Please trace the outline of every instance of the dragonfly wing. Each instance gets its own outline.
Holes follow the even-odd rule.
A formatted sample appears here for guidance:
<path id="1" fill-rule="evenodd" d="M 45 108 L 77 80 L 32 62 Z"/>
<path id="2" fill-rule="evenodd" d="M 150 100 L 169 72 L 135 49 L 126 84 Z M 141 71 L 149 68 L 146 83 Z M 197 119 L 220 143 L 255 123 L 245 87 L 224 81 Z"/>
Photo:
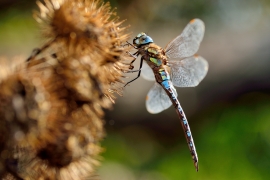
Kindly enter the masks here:
<path id="1" fill-rule="evenodd" d="M 194 19 L 189 22 L 189 23 L 185 28 L 181 34 L 170 42 L 165 48 L 166 56 L 170 58 L 181 58 L 181 59 L 192 56 L 193 55 L 198 51 L 199 47 L 204 35 L 205 27 L 203 22 L 199 19 Z"/>
<path id="2" fill-rule="evenodd" d="M 151 88 L 146 97 L 146 107 L 149 113 L 155 114 L 161 112 L 166 109 L 170 107 L 172 104 L 172 103 L 169 97 L 166 93 L 162 86 L 157 83 L 156 82 L 152 88 Z M 172 86 L 173 91 L 177 97 L 177 93 L 174 87 Z"/>
<path id="3" fill-rule="evenodd" d="M 141 74 L 142 75 L 144 79 L 151 81 L 154 81 L 155 79 L 154 73 L 153 72 L 151 68 L 147 63 L 143 63 Z"/>
<path id="4" fill-rule="evenodd" d="M 191 57 L 184 59 L 180 61 L 170 61 L 171 67 L 171 79 L 174 85 L 178 87 L 193 87 L 198 85 L 202 79 L 206 76 L 208 69 L 208 63 L 203 57 L 195 55 Z"/>

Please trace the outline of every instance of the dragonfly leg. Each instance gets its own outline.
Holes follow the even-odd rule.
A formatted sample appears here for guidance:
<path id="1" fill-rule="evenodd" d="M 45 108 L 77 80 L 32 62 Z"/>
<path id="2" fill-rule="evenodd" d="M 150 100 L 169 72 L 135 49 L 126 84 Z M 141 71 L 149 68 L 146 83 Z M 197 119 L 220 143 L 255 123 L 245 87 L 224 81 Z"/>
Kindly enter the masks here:
<path id="1" fill-rule="evenodd" d="M 131 69 L 131 70 L 135 67 L 132 65 L 137 58 L 138 56 L 138 51 L 133 54 L 131 54 L 128 50 L 127 52 L 130 56 L 134 58 L 131 62 L 130 65 L 129 69 Z M 136 72 L 136 71 L 135 70 L 135 72 Z"/>
<path id="2" fill-rule="evenodd" d="M 127 71 L 124 73 L 132 73 L 141 71 L 141 69 L 136 70 Z"/>
<path id="3" fill-rule="evenodd" d="M 127 54 L 128 54 L 135 59 L 131 62 L 131 64 L 136 60 L 138 56 L 138 52 L 136 52 L 133 54 L 128 51 L 127 50 Z"/>
<path id="4" fill-rule="evenodd" d="M 137 47 L 127 41 L 126 40 L 127 43 L 122 46 L 124 46 L 128 45 L 129 47 L 129 45 L 133 47 L 135 49 L 139 49 Z"/>
<path id="5" fill-rule="evenodd" d="M 143 62 L 143 57 L 142 59 L 141 57 L 140 66 L 139 70 L 134 70 L 134 72 L 138 72 L 138 76 L 132 80 L 126 83 L 124 87 L 126 86 L 130 83 L 134 81 L 140 77 L 141 70 Z"/>

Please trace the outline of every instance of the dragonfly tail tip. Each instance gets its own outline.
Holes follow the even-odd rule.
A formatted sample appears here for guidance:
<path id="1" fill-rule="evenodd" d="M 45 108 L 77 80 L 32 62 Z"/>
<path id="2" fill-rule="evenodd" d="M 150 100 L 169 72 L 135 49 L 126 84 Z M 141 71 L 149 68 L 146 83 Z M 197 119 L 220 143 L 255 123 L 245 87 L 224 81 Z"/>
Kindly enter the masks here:
<path id="1" fill-rule="evenodd" d="M 198 162 L 195 162 L 194 165 L 196 169 L 197 173 L 199 169 L 199 167 Z"/>

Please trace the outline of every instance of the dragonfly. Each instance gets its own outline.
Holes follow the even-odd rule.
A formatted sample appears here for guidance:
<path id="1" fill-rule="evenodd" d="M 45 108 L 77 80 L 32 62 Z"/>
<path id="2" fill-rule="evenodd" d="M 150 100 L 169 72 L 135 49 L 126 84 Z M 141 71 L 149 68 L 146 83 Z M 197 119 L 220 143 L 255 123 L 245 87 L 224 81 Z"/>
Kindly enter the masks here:
<path id="1" fill-rule="evenodd" d="M 129 53 L 134 58 L 130 64 L 130 73 L 138 72 L 137 77 L 125 84 L 125 86 L 137 79 L 142 75 L 146 79 L 155 81 L 155 83 L 146 96 L 146 107 L 148 111 L 153 114 L 159 113 L 173 105 L 175 108 L 181 123 L 185 136 L 193 161 L 196 171 L 198 171 L 198 157 L 189 125 L 185 114 L 177 98 L 178 94 L 174 86 L 179 87 L 195 87 L 203 80 L 207 73 L 208 69 L 208 62 L 202 57 L 195 54 L 198 50 L 203 38 L 205 29 L 203 21 L 199 19 L 194 19 L 190 21 L 181 34 L 168 43 L 166 47 L 162 48 L 154 43 L 153 39 L 145 33 L 139 33 L 133 40 L 133 44 L 129 43 L 128 44 L 134 47 L 137 51 L 133 54 Z M 141 58 L 139 70 L 131 70 L 134 68 L 133 64 L 140 54 Z M 147 64 L 143 63 L 144 60 Z"/>

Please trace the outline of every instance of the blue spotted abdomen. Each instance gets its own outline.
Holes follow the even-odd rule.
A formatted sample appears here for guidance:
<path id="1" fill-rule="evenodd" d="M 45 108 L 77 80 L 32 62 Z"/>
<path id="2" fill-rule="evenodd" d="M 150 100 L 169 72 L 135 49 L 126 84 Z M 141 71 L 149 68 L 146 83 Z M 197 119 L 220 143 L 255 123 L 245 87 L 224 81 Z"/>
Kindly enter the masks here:
<path id="1" fill-rule="evenodd" d="M 165 89 L 170 89 L 168 88 L 172 87 L 172 84 L 170 80 L 170 76 L 168 72 L 166 71 L 164 70 L 166 69 L 159 69 L 159 73 L 161 81 L 162 81 L 161 84 Z"/>
<path id="2" fill-rule="evenodd" d="M 162 80 L 161 85 L 166 92 L 175 108 L 180 120 L 182 126 L 184 130 L 185 136 L 187 140 L 188 146 L 194 162 L 195 167 L 198 168 L 198 157 L 196 151 L 196 150 L 191 132 L 187 119 L 183 110 L 177 98 L 177 94 L 175 89 L 170 80 L 170 77 L 168 73 L 164 69 L 160 69 L 159 72 L 160 76 Z"/>

